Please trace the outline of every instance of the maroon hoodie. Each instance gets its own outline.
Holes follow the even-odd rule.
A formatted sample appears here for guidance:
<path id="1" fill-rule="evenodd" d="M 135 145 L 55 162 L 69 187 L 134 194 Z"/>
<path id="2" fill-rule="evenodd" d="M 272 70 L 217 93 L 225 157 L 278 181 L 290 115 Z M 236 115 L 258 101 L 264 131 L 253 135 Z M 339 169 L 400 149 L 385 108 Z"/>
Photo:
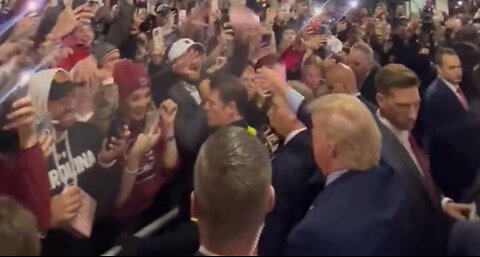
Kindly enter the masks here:
<path id="1" fill-rule="evenodd" d="M 29 149 L 20 151 L 14 155 L 6 157 L 4 156 L 0 157 L 0 195 L 11 197 L 28 209 L 36 216 L 39 231 L 46 232 L 49 227 L 50 217 L 50 193 L 46 165 L 43 157 L 43 153 L 38 145 Z"/>

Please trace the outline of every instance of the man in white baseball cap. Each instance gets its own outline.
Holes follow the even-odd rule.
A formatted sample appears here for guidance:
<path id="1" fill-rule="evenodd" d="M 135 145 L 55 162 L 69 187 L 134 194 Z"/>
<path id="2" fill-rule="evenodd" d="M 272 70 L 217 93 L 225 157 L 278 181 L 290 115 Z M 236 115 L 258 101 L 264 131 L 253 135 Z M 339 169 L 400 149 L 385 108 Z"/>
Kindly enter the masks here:
<path id="1" fill-rule="evenodd" d="M 168 60 L 172 67 L 172 71 L 184 79 L 188 82 L 192 84 L 197 84 L 199 79 L 201 78 L 201 73 L 202 63 L 205 59 L 204 57 L 205 49 L 203 45 L 195 42 L 188 38 L 182 38 L 177 41 L 173 44 L 168 52 L 167 56 Z"/>

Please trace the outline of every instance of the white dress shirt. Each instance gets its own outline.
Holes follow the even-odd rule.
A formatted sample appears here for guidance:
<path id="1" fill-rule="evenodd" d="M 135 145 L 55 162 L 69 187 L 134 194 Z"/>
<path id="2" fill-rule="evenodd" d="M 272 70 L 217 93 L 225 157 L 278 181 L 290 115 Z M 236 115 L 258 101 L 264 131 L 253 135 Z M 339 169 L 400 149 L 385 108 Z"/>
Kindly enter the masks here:
<path id="1" fill-rule="evenodd" d="M 327 186 L 333 183 L 334 182 L 343 175 L 347 172 L 348 172 L 348 169 L 342 169 L 331 173 L 327 176 L 325 186 Z"/>
<path id="2" fill-rule="evenodd" d="M 194 86 L 187 83 L 184 83 L 184 86 L 187 91 L 193 98 L 198 105 L 200 105 L 202 101 L 198 89 Z"/>
<path id="3" fill-rule="evenodd" d="M 291 132 L 287 135 L 285 139 L 284 144 L 285 145 L 292 140 L 295 136 L 304 131 L 308 129 L 305 127 L 302 128 L 298 129 Z"/>
<path id="4" fill-rule="evenodd" d="M 448 81 L 442 78 L 440 78 L 447 86 L 454 94 L 455 95 L 457 95 L 457 88 L 460 86 L 456 86 L 451 83 Z"/>
<path id="5" fill-rule="evenodd" d="M 384 125 L 391 131 L 400 142 L 408 153 L 415 164 L 422 177 L 424 176 L 424 172 L 421 166 L 418 161 L 416 156 L 413 152 L 412 147 L 409 140 L 410 132 L 405 130 L 401 130 L 397 128 L 381 115 L 379 111 L 377 111 L 377 116 L 380 121 Z"/>
<path id="6" fill-rule="evenodd" d="M 463 106 L 468 109 L 468 101 L 463 93 L 463 91 L 461 90 L 459 85 L 455 85 L 444 79 L 440 77 L 440 78 L 447 86 L 453 93 L 456 97 L 457 97 L 458 101 L 460 101 L 462 105 Z M 462 95 L 460 96 L 457 92 L 460 88 L 460 92 L 462 92 Z M 462 97 L 464 102 L 465 102 L 465 107 L 464 104 L 460 99 L 458 99 L 460 97 Z"/>
<path id="7" fill-rule="evenodd" d="M 216 254 L 212 252 L 206 248 L 202 245 L 201 245 L 198 251 L 200 253 L 205 256 L 222 256 L 217 254 Z"/>

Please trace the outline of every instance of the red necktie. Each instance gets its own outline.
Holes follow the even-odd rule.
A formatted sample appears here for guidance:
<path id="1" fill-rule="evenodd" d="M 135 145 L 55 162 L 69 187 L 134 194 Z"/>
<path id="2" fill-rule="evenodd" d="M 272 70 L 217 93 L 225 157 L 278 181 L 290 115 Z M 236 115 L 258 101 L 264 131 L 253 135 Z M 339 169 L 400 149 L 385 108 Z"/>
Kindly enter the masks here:
<path id="1" fill-rule="evenodd" d="M 435 185 L 429 171 L 429 166 L 424 157 L 422 152 L 421 151 L 412 135 L 410 135 L 409 140 L 411 147 L 413 153 L 421 169 L 423 176 L 420 176 L 424 187 L 434 204 L 437 205 L 440 203 L 440 199 L 436 192 Z"/>
<path id="2" fill-rule="evenodd" d="M 459 86 L 456 86 L 456 95 L 458 99 L 466 111 L 467 109 L 468 111 L 468 103 L 462 91 Z"/>

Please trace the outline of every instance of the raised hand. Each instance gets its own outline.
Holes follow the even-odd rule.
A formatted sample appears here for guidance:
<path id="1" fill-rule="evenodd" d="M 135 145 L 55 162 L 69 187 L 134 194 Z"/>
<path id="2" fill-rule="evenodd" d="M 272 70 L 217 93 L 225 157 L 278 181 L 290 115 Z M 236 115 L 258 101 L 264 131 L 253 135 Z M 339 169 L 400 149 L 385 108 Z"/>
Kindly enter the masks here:
<path id="1" fill-rule="evenodd" d="M 317 50 L 320 48 L 324 47 L 326 45 L 328 38 L 324 36 L 316 36 L 306 40 L 302 39 L 302 43 L 306 49 Z"/>
<path id="2" fill-rule="evenodd" d="M 176 103 L 169 99 L 166 99 L 160 106 L 160 116 L 162 120 L 164 128 L 166 131 L 170 131 L 173 129 L 178 107 Z"/>
<path id="3" fill-rule="evenodd" d="M 39 138 L 38 141 L 39 144 L 42 150 L 42 151 L 44 158 L 48 158 L 53 152 L 53 148 L 55 143 L 55 141 L 52 135 L 47 133 L 42 133 Z"/>
<path id="4" fill-rule="evenodd" d="M 13 111 L 7 115 L 9 123 L 2 128 L 5 130 L 17 130 L 19 135 L 20 148 L 25 150 L 30 148 L 37 144 L 38 141 L 35 129 L 35 110 L 33 106 L 31 98 L 28 96 L 14 102 L 12 106 Z"/>
<path id="5" fill-rule="evenodd" d="M 133 158 L 140 158 L 147 154 L 147 153 L 153 149 L 153 148 L 158 142 L 160 138 L 161 134 L 161 129 L 158 124 L 158 122 L 153 124 L 156 124 L 151 128 L 149 132 L 145 134 L 143 133 L 139 134 L 136 141 L 134 145 L 130 151 L 129 156 Z"/>
<path id="6" fill-rule="evenodd" d="M 110 163 L 116 159 L 124 153 L 128 143 L 128 141 L 131 135 L 131 133 L 128 127 L 129 126 L 124 126 L 122 132 L 122 134 L 120 138 L 113 137 L 108 140 L 106 139 L 104 142 L 102 150 L 99 154 L 99 158 L 102 162 L 106 164 Z"/>
<path id="7" fill-rule="evenodd" d="M 64 224 L 69 222 L 74 219 L 78 215 L 79 211 L 82 206 L 82 195 L 83 193 L 81 189 L 77 187 L 69 187 L 62 193 L 53 197 L 51 201 L 50 207 L 51 217 L 51 227 L 56 228 Z"/>
<path id="8" fill-rule="evenodd" d="M 73 4 L 71 0 L 65 0 L 65 8 L 60 14 L 57 20 L 57 22 L 52 30 L 49 35 L 55 39 L 59 39 L 71 33 L 80 23 L 85 22 L 90 22 L 94 15 L 92 11 L 88 8 L 88 3 L 82 5 L 73 10 L 72 5 Z"/>

